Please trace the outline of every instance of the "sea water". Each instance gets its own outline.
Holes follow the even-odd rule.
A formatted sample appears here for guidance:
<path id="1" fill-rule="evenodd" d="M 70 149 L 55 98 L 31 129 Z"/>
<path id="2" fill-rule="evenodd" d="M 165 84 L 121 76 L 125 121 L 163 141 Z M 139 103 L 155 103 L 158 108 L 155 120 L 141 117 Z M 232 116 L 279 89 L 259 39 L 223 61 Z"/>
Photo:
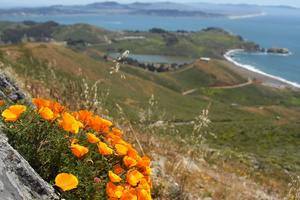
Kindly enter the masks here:
<path id="1" fill-rule="evenodd" d="M 267 15 L 250 18 L 221 19 L 213 18 L 189 17 L 171 17 L 149 16 L 125 15 L 70 15 L 16 16 L 0 16 L 0 20 L 22 21 L 24 20 L 45 21 L 52 20 L 64 24 L 87 23 L 108 29 L 120 31 L 123 30 L 148 30 L 154 27 L 157 27 L 173 31 L 179 30 L 198 31 L 207 27 L 219 27 L 235 34 L 241 35 L 244 39 L 253 41 L 257 43 L 262 47 L 266 48 L 277 47 L 288 48 L 291 53 L 287 56 L 266 54 L 260 53 L 234 52 L 231 58 L 234 62 L 238 62 L 242 66 L 247 66 L 255 70 L 292 82 L 296 84 L 300 84 L 300 10 L 285 10 L 284 12 L 280 12 L 265 13 Z"/>

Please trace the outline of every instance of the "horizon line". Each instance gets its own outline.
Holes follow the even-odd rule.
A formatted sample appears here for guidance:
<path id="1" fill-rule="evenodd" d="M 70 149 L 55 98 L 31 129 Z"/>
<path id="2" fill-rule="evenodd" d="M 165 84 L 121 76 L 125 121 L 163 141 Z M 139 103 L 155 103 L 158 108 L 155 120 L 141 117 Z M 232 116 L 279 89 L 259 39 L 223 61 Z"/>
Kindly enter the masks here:
<path id="1" fill-rule="evenodd" d="M 187 2 L 185 3 L 173 1 L 168 1 L 170 0 L 164 1 L 165 0 L 152 2 L 150 0 L 146 2 L 136 1 L 129 2 L 123 3 L 117 0 L 115 0 L 109 1 L 111 0 L 99 1 L 95 0 L 95 2 L 87 3 L 80 3 L 68 4 L 70 3 L 62 4 L 51 4 L 35 5 L 31 5 L 9 6 L 3 6 L 5 7 L 0 6 L 0 9 L 5 9 L 24 8 L 40 8 L 44 7 L 63 6 L 80 6 L 89 5 L 97 3 L 108 3 L 108 2 L 121 4 L 122 5 L 128 5 L 136 3 L 147 4 L 166 3 L 170 3 L 186 5 L 191 4 L 197 4 L 204 3 L 202 4 L 221 5 L 229 5 L 238 6 L 238 5 L 266 7 L 285 7 L 297 9 L 300 9 L 300 7 L 291 5 L 283 4 L 267 4 L 247 3 L 225 3 L 205 2 L 201 1 L 197 2 Z"/>

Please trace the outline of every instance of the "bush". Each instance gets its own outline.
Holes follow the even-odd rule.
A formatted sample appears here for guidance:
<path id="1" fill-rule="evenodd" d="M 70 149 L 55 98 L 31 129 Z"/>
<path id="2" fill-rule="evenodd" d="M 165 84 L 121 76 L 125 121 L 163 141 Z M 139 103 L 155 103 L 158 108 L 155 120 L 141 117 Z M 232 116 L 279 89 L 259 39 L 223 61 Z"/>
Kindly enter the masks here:
<path id="1" fill-rule="evenodd" d="M 68 112 L 61 104 L 48 100 L 38 98 L 33 100 L 35 106 L 13 105 L 7 105 L 1 100 L 0 107 L 2 114 L 5 134 L 7 134 L 10 144 L 24 156 L 35 170 L 47 181 L 54 184 L 61 193 L 62 198 L 71 199 L 137 199 L 151 199 L 150 190 L 151 186 L 150 173 L 151 175 L 150 160 L 147 156 L 141 157 L 131 144 L 128 143 L 121 138 L 123 132 L 115 126 L 109 121 L 88 111 Z"/>

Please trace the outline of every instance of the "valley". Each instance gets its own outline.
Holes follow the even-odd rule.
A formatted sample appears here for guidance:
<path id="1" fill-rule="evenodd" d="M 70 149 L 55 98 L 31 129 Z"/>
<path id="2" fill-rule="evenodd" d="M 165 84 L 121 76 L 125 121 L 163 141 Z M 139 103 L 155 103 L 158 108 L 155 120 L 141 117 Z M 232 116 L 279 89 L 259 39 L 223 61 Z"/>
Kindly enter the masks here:
<path id="1" fill-rule="evenodd" d="M 40 23 L 29 21 L 23 22 L 0 22 L 0 69 L 12 77 L 29 96 L 55 99 L 72 110 L 89 109 L 114 121 L 128 132 L 127 137 L 138 146 L 141 142 L 145 148 L 140 151 L 148 152 L 154 161 L 154 197 L 166 199 L 181 195 L 180 198 L 205 198 L 222 199 L 226 197 L 230 199 L 283 199 L 290 189 L 288 183 L 300 173 L 299 144 L 300 94 L 298 89 L 287 84 L 236 66 L 225 60 L 223 56 L 228 50 L 241 48 L 250 51 L 256 51 L 260 48 L 256 43 L 246 40 L 241 37 L 218 28 L 207 28 L 200 31 L 167 31 L 163 29 L 155 28 L 145 31 L 112 31 L 86 24 L 62 25 L 55 22 Z M 187 59 L 191 61 L 180 67 L 165 71 L 150 70 L 128 60 L 117 62 L 108 56 L 112 53 L 120 54 L 129 49 L 131 55 L 166 56 Z M 202 57 L 208 57 L 210 61 L 203 61 Z"/>

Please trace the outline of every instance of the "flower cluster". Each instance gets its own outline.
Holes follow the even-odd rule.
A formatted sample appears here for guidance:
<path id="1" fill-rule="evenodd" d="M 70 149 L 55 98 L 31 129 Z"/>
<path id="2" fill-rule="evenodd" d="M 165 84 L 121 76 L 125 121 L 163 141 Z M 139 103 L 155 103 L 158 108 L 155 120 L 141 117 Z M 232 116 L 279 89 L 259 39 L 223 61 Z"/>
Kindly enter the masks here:
<path id="1" fill-rule="evenodd" d="M 101 177 L 93 177 L 92 182 L 100 182 L 105 183 L 107 197 L 112 200 L 118 199 L 125 200 L 147 200 L 151 199 L 151 177 L 150 158 L 146 156 L 140 156 L 134 146 L 122 139 L 123 132 L 115 126 L 112 122 L 90 112 L 85 110 L 81 110 L 77 112 L 68 112 L 65 107 L 56 102 L 45 99 L 35 98 L 33 102 L 35 106 L 34 113 L 38 114 L 40 118 L 54 126 L 56 124 L 64 131 L 69 142 L 69 151 L 71 156 L 80 161 L 89 156 L 94 159 L 91 155 L 98 154 L 99 159 L 103 160 L 109 163 L 106 175 Z M 80 185 L 80 180 L 74 174 L 64 171 L 56 175 L 54 182 L 56 186 L 64 192 L 78 188 Z M 1 112 L 5 122 L 14 122 L 18 120 L 27 109 L 25 105 L 12 105 Z M 0 107 L 6 104 L 1 100 Z M 91 159 L 90 162 L 97 162 Z"/>
<path id="2" fill-rule="evenodd" d="M 10 122 L 9 121 L 13 122 L 17 120 L 23 112 L 25 112 L 27 108 L 25 107 L 27 106 L 19 105 L 14 105 L 12 106 L 11 106 L 7 109 L 2 112 L 2 116 L 4 117 L 6 122 Z"/>

